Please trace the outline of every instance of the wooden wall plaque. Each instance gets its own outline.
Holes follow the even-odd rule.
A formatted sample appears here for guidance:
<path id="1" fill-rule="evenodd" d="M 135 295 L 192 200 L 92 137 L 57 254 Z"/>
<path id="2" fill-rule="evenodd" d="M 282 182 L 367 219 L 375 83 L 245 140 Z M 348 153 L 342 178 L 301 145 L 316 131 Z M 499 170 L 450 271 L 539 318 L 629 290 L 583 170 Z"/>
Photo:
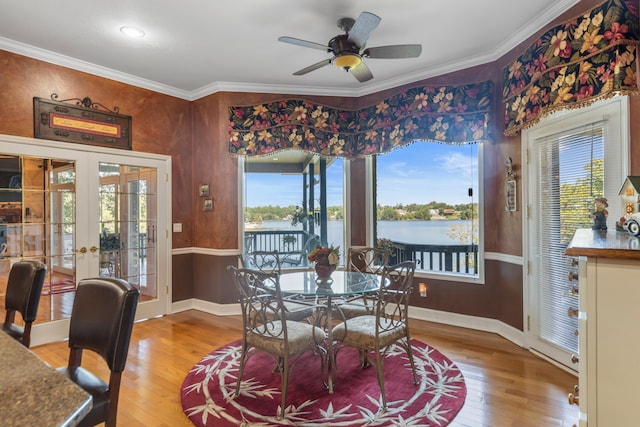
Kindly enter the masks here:
<path id="1" fill-rule="evenodd" d="M 52 99 L 34 97 L 34 137 L 44 139 L 131 150 L 132 146 L 131 137 L 131 116 L 120 115 L 116 106 L 113 112 L 102 105 L 93 102 L 87 97 L 81 99 L 77 98 L 61 101 L 55 100 L 57 94 L 52 94 Z M 65 101 L 75 101 L 75 105 L 71 103 Z M 102 107 L 105 111 L 97 109 Z"/>

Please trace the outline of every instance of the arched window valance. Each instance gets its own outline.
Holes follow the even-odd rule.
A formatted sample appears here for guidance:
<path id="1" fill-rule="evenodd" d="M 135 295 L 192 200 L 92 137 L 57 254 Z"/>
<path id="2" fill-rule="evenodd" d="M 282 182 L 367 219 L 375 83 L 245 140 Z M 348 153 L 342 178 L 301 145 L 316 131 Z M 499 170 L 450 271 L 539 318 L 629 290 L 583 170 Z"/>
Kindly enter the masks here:
<path id="1" fill-rule="evenodd" d="M 609 0 L 578 17 L 550 29 L 535 41 L 533 45 L 503 70 L 503 101 L 505 105 L 505 135 L 515 135 L 519 131 L 538 122 L 542 116 L 556 110 L 585 106 L 597 100 L 620 94 L 638 93 L 636 69 L 637 51 L 639 41 L 638 0 Z"/>
<path id="2" fill-rule="evenodd" d="M 356 110 L 344 110 L 297 99 L 284 100 L 251 106 L 233 106 L 229 108 L 230 137 L 229 154 L 240 156 L 253 156 L 264 155 L 287 149 L 297 149 L 328 156 L 352 158 L 383 153 L 418 140 L 427 140 L 453 144 L 460 144 L 488 141 L 488 121 L 492 90 L 491 82 L 485 82 L 454 86 L 421 86 L 408 89 L 372 106 Z"/>

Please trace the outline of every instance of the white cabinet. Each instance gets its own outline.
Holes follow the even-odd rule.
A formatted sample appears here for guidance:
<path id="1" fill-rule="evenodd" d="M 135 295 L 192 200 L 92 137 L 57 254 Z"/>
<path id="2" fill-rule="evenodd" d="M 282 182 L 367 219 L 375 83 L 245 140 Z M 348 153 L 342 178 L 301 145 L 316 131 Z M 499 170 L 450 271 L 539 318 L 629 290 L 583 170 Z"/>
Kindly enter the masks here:
<path id="1" fill-rule="evenodd" d="M 578 230 L 566 254 L 580 257 L 579 295 L 580 299 L 579 332 L 580 351 L 579 358 L 579 398 L 581 427 L 638 427 L 638 395 L 640 384 L 640 261 L 637 238 L 626 233 L 613 231 L 603 232 L 588 230 Z"/>

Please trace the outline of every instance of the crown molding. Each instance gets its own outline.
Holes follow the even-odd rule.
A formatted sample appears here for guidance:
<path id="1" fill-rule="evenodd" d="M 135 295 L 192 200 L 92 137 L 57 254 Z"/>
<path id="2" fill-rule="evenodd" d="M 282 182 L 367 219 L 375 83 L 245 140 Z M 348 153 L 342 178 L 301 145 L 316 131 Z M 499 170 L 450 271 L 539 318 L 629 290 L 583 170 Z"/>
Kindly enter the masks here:
<path id="1" fill-rule="evenodd" d="M 156 92 L 187 100 L 191 100 L 191 92 L 186 91 L 135 76 L 74 58 L 1 37 L 0 38 L 0 49 L 35 59 L 98 76 Z"/>

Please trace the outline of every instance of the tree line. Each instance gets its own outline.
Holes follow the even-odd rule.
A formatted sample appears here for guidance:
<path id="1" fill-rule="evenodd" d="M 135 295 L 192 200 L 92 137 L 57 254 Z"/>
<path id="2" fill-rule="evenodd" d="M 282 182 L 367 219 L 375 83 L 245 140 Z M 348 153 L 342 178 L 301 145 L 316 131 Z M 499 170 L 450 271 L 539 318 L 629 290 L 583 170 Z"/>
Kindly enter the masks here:
<path id="1" fill-rule="evenodd" d="M 377 219 L 394 221 L 403 220 L 431 220 L 433 215 L 437 211 L 437 216 L 443 216 L 449 219 L 459 219 L 466 220 L 477 217 L 478 209 L 477 203 L 460 204 L 452 205 L 441 202 L 433 201 L 427 204 L 399 204 L 392 206 L 377 205 Z M 288 206 L 279 206 L 267 205 L 269 206 L 249 207 L 245 207 L 245 221 L 258 223 L 264 221 L 283 221 L 290 220 L 304 214 L 299 206 L 292 205 Z M 327 217 L 331 220 L 342 220 L 344 217 L 344 210 L 342 206 L 331 206 L 327 208 Z M 446 213 L 450 211 L 454 213 Z"/>

